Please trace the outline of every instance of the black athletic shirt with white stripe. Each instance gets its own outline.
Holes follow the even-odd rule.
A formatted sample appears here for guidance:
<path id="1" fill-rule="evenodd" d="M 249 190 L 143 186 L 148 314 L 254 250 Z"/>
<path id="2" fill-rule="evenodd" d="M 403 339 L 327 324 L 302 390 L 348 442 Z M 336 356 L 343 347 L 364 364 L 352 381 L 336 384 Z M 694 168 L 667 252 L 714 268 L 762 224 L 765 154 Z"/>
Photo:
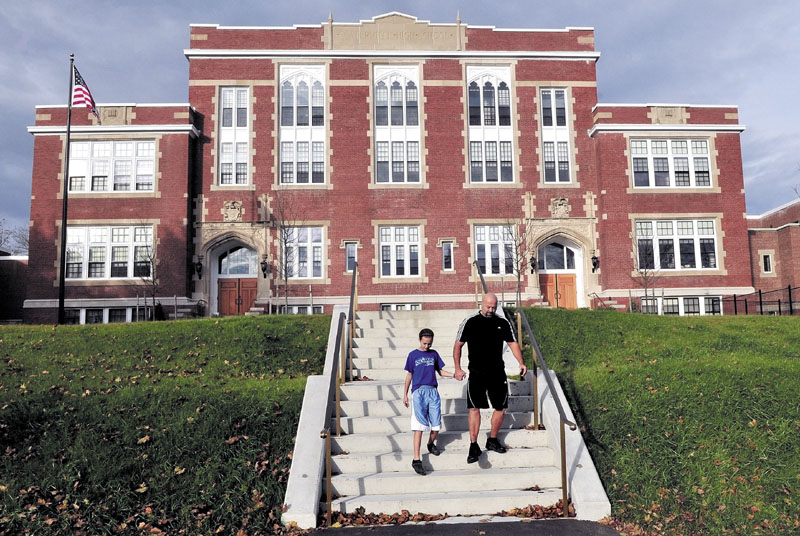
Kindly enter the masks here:
<path id="1" fill-rule="evenodd" d="M 495 374 L 504 373 L 504 368 L 502 356 L 504 342 L 516 342 L 515 334 L 511 324 L 506 318 L 496 315 L 485 317 L 478 312 L 464 319 L 460 325 L 456 339 L 467 344 L 468 350 L 468 370 L 472 373 L 480 373 Z"/>

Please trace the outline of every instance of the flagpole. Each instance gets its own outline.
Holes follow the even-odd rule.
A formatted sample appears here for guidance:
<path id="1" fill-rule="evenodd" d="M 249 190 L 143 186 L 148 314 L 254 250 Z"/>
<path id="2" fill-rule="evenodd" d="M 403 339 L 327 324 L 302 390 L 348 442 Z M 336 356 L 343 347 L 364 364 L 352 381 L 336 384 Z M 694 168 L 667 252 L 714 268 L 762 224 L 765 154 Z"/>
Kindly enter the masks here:
<path id="1" fill-rule="evenodd" d="M 74 65 L 74 54 L 70 54 L 70 67 L 68 103 L 66 130 L 65 161 L 63 180 L 62 212 L 61 225 L 59 284 L 58 318 L 57 323 L 62 326 L 65 322 L 65 281 L 66 261 L 67 221 L 69 180 L 70 144 L 72 99 L 73 97 Z"/>

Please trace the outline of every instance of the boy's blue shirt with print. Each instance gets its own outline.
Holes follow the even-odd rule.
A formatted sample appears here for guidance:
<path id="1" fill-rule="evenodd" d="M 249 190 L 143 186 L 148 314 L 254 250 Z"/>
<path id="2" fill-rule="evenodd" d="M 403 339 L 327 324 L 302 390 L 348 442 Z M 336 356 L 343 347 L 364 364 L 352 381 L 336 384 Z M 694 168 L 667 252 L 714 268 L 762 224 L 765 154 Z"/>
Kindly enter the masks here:
<path id="1" fill-rule="evenodd" d="M 416 348 L 408 356 L 404 370 L 412 374 L 412 384 L 411 391 L 412 393 L 421 386 L 429 386 L 438 387 L 438 382 L 436 376 L 436 372 L 444 368 L 445 364 L 436 350 L 422 351 Z"/>

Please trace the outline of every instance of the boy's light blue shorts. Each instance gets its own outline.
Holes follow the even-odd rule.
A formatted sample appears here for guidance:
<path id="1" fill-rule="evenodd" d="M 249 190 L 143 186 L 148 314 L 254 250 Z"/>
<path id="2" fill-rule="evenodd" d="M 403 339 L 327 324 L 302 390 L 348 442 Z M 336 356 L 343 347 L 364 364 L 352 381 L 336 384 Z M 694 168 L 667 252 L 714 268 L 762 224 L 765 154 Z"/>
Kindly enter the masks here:
<path id="1" fill-rule="evenodd" d="M 439 431 L 441 427 L 441 403 L 439 394 L 436 387 L 430 386 L 421 386 L 412 393 L 411 408 L 411 431 Z"/>

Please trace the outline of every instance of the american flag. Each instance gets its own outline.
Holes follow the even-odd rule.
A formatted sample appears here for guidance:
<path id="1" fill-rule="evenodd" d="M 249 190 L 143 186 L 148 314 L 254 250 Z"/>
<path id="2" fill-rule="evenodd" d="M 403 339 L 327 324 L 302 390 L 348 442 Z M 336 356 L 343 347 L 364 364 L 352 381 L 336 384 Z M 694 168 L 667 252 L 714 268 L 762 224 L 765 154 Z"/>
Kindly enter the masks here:
<path id="1" fill-rule="evenodd" d="M 87 85 L 77 69 L 73 65 L 74 77 L 72 99 L 72 106 L 91 108 L 92 113 L 99 119 L 99 117 L 95 102 Z"/>

